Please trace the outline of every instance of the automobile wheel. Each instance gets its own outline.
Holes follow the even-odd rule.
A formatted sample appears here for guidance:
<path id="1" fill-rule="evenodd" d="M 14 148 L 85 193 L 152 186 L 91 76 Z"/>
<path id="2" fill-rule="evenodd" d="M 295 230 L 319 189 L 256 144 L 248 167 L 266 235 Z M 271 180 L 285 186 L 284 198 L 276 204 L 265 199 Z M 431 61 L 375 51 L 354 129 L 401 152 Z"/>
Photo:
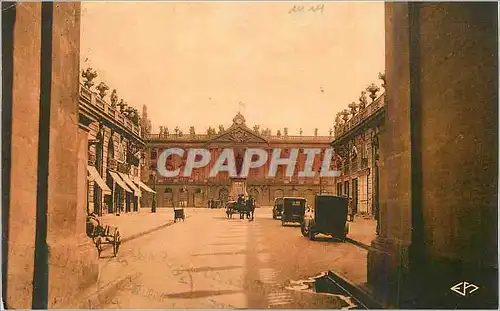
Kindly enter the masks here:
<path id="1" fill-rule="evenodd" d="M 308 231 L 306 225 L 305 227 L 305 222 L 302 222 L 301 225 L 301 232 L 304 237 L 307 237 L 308 235 Z"/>
<path id="2" fill-rule="evenodd" d="M 315 236 L 311 227 L 309 225 L 308 230 L 308 234 L 309 240 L 313 241 Z"/>

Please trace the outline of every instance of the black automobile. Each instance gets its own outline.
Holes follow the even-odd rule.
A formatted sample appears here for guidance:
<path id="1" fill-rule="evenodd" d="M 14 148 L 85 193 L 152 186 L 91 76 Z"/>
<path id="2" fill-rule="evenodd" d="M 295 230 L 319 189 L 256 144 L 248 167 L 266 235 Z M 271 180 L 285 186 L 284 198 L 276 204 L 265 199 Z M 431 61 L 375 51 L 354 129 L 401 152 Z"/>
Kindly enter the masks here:
<path id="1" fill-rule="evenodd" d="M 293 222 L 301 224 L 303 222 L 307 201 L 305 198 L 297 197 L 284 197 L 282 206 L 283 206 L 281 217 L 283 227 L 287 223 Z"/>
<path id="2" fill-rule="evenodd" d="M 282 216 L 283 208 L 283 197 L 279 197 L 274 200 L 273 211 L 272 210 L 273 218 L 273 219 L 277 219 Z"/>
<path id="3" fill-rule="evenodd" d="M 303 235 L 313 241 L 315 237 L 318 234 L 330 235 L 333 239 L 338 239 L 344 242 L 349 231 L 349 226 L 347 221 L 348 207 L 348 199 L 345 197 L 329 195 L 317 195 L 315 198 L 315 202 L 314 207 L 308 207 L 304 217 L 304 221 L 301 225 L 301 231 Z"/>

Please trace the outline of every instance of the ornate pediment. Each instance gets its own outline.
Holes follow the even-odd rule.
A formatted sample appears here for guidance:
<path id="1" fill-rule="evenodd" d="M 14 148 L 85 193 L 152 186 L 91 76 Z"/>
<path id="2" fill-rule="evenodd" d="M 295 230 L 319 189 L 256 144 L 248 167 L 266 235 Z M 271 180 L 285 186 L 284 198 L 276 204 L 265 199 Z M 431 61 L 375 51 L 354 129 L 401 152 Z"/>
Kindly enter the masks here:
<path id="1" fill-rule="evenodd" d="M 222 132 L 217 135 L 210 140 L 210 142 L 223 142 L 246 143 L 268 143 L 267 139 L 266 139 L 257 133 L 246 126 L 244 117 L 239 111 L 233 119 L 233 123 L 229 129 L 225 130 L 221 127 Z"/>
<path id="2" fill-rule="evenodd" d="M 225 142 L 246 143 L 267 143 L 267 140 L 250 129 L 243 125 L 238 125 L 234 124 L 230 128 L 213 138 L 210 142 Z"/>

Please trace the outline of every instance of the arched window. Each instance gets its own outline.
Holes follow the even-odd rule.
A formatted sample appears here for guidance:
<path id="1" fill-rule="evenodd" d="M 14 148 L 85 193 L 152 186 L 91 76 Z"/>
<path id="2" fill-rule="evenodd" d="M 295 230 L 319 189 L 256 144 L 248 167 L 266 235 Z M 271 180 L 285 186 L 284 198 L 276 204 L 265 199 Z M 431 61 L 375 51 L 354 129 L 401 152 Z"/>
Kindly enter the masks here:
<path id="1" fill-rule="evenodd" d="M 167 193 L 172 193 L 172 189 L 170 188 L 166 188 L 164 192 Z"/>
<path id="2" fill-rule="evenodd" d="M 196 188 L 196 189 L 195 193 L 200 194 L 198 193 L 202 193 L 201 188 Z"/>

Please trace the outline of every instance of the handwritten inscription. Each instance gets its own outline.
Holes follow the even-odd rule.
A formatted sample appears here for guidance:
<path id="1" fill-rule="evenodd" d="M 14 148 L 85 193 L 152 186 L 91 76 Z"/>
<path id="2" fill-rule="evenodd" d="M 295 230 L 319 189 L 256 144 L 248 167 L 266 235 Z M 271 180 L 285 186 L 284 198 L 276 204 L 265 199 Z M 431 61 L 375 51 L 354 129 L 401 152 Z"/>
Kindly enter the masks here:
<path id="1" fill-rule="evenodd" d="M 314 13 L 318 13 L 322 14 L 324 10 L 324 4 L 319 4 L 317 5 L 312 5 L 308 6 L 300 5 L 294 5 L 288 12 L 289 14 L 298 13 L 307 13 L 309 12 Z"/>

